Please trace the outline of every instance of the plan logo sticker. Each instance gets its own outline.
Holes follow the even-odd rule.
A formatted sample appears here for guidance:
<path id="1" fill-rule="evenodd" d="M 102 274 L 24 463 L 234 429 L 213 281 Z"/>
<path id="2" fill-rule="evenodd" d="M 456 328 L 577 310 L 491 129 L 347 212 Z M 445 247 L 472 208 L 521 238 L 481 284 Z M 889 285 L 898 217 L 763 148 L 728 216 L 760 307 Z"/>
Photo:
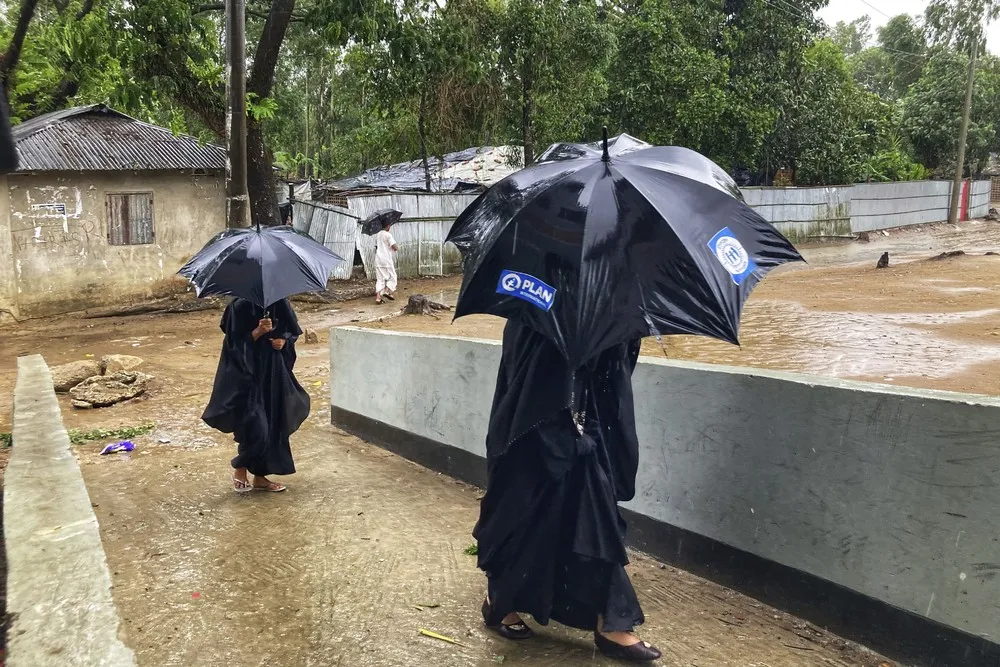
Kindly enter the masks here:
<path id="1" fill-rule="evenodd" d="M 551 309 L 557 290 L 531 275 L 503 269 L 498 282 L 496 293 L 511 296 L 526 301 L 547 312 Z"/>
<path id="2" fill-rule="evenodd" d="M 730 274 L 734 284 L 739 285 L 758 268 L 743 246 L 727 226 L 720 231 L 708 242 L 708 246 L 722 266 Z"/>

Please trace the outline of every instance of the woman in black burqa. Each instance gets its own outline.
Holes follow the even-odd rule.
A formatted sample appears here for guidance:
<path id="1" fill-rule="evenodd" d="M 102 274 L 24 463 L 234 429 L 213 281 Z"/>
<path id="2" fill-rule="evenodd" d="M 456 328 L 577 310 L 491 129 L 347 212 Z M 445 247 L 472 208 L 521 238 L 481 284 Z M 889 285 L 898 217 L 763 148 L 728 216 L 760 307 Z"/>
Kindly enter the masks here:
<path id="1" fill-rule="evenodd" d="M 211 398 L 202 418 L 210 426 L 225 433 L 233 433 L 238 446 L 238 455 L 232 460 L 234 489 L 238 494 L 258 490 L 276 492 L 285 491 L 285 486 L 267 479 L 266 475 L 287 475 L 295 472 L 289 439 L 309 415 L 310 399 L 292 373 L 296 359 L 295 342 L 302 333 L 291 305 L 287 299 L 275 303 L 265 311 L 247 300 L 237 299 L 230 303 L 223 314 L 220 326 L 225 335 Z M 252 483 L 248 478 L 248 472 L 254 476 Z"/>
<path id="2" fill-rule="evenodd" d="M 502 357 L 487 438 L 488 484 L 474 534 L 478 542 L 478 563 L 488 576 L 487 598 L 483 606 L 484 623 L 508 639 L 525 639 L 534 635 L 516 612 L 530 613 L 543 626 L 551 620 L 594 633 L 595 644 L 605 655 L 630 662 L 648 662 L 660 658 L 660 652 L 631 633 L 645 619 L 624 567 L 628 562 L 624 542 L 626 525 L 616 504 L 634 497 L 638 457 L 631 378 L 638 356 L 640 340 L 611 347 L 574 372 L 549 339 L 511 320 L 504 330 Z"/>

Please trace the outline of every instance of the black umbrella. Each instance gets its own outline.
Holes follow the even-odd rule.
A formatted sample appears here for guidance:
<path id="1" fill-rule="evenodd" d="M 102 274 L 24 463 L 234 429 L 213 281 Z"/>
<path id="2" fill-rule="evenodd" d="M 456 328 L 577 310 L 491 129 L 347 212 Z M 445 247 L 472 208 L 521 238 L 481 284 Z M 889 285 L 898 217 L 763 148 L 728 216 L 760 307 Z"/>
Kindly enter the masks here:
<path id="1" fill-rule="evenodd" d="M 740 313 L 750 291 L 771 268 L 803 258 L 777 230 L 746 204 L 732 179 L 716 164 L 690 149 L 652 146 L 623 134 L 609 143 L 605 134 L 604 144 L 559 144 L 548 149 L 534 165 L 509 176 L 488 189 L 458 217 L 447 238 L 462 251 L 464 277 L 455 316 L 486 313 L 519 320 L 552 339 L 571 363 L 580 364 L 610 346 L 636 337 L 673 334 L 701 334 L 737 344 Z"/>
<path id="2" fill-rule="evenodd" d="M 362 228 L 362 232 L 367 235 L 374 235 L 389 226 L 397 222 L 402 216 L 402 212 L 392 209 L 381 209 L 370 215 L 361 222 Z"/>
<path id="3" fill-rule="evenodd" d="M 325 289 L 331 272 L 343 259 L 310 237 L 287 226 L 258 228 L 229 229 L 217 235 L 180 270 L 179 274 L 189 279 L 195 285 L 197 296 L 228 295 L 245 299 L 263 308 L 291 295 Z"/>

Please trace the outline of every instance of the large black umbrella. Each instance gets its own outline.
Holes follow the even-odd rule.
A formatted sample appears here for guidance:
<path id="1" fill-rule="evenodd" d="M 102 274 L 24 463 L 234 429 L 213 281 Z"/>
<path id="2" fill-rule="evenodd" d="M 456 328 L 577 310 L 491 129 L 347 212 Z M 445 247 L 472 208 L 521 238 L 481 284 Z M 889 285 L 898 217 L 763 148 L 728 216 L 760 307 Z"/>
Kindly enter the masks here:
<path id="1" fill-rule="evenodd" d="M 361 222 L 362 228 L 362 232 L 367 235 L 374 235 L 389 226 L 396 223 L 402 216 L 402 212 L 392 209 L 381 209 L 370 215 Z"/>
<path id="2" fill-rule="evenodd" d="M 750 291 L 771 268 L 803 258 L 777 230 L 746 204 L 732 179 L 716 164 L 692 150 L 676 147 L 653 147 L 624 134 L 601 144 L 557 144 L 545 152 L 535 164 L 496 183 L 471 204 L 455 222 L 447 238 L 462 251 L 464 277 L 455 316 L 486 313 L 519 320 L 552 339 L 571 363 L 580 364 L 609 346 L 640 336 L 697 333 L 737 344 L 740 313 Z"/>
<path id="3" fill-rule="evenodd" d="M 287 226 L 229 229 L 217 235 L 180 270 L 179 274 L 189 279 L 195 287 L 197 296 L 226 295 L 243 298 L 265 309 L 274 303 L 291 295 L 325 289 L 331 272 L 343 259 L 310 237 Z"/>

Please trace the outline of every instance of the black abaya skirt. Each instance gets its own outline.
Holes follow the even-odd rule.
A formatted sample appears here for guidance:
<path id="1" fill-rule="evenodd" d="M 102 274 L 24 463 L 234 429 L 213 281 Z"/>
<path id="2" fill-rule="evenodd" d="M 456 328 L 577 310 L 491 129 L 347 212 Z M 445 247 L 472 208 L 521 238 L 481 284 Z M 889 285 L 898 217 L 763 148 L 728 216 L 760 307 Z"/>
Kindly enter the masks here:
<path id="1" fill-rule="evenodd" d="M 544 626 L 551 620 L 586 631 L 596 630 L 598 616 L 604 617 L 604 631 L 630 631 L 645 620 L 624 566 L 628 562 L 624 545 L 625 525 L 616 503 L 609 460 L 602 441 L 579 433 L 567 412 L 543 423 L 515 442 L 489 467 L 487 492 L 482 501 L 480 518 L 474 532 L 478 542 L 480 567 L 486 572 L 492 610 L 491 625 L 500 623 L 504 616 L 513 612 L 527 613 Z"/>

